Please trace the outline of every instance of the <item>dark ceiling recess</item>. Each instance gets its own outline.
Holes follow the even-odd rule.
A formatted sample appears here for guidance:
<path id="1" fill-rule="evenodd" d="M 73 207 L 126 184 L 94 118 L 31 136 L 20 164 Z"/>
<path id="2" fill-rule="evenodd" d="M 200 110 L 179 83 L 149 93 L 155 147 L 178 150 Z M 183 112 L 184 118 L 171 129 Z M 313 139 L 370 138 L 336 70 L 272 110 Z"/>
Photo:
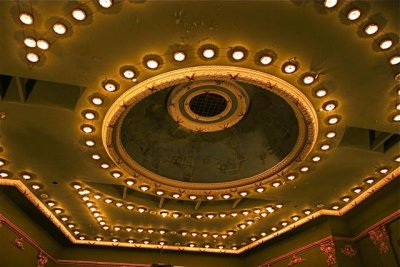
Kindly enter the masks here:
<path id="1" fill-rule="evenodd" d="M 191 99 L 189 103 L 190 109 L 196 114 L 200 116 L 207 117 L 212 117 L 218 115 L 223 112 L 226 108 L 227 106 L 227 102 L 225 98 L 218 94 L 210 93 L 204 93 L 196 96 Z"/>

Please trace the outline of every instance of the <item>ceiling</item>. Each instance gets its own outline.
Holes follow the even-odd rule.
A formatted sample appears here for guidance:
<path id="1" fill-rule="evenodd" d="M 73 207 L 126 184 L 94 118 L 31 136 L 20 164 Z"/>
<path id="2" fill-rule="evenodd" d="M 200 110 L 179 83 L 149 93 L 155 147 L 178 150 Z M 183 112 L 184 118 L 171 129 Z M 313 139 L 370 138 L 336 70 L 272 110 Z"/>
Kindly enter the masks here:
<path id="1" fill-rule="evenodd" d="M 98 1 L 66 2 L 36 1 L 0 2 L 0 89 L 1 94 L 0 185 L 16 187 L 47 216 L 72 243 L 111 246 L 134 247 L 238 254 L 321 216 L 341 216 L 399 175 L 399 79 L 399 1 L 341 1 L 328 8 L 331 1 L 116 1 L 106 9 Z M 204 93 L 200 108 L 213 107 L 218 100 L 223 107 L 212 116 L 200 116 L 189 102 Z M 77 8 L 87 13 L 83 21 L 75 20 L 71 12 Z M 24 25 L 19 18 L 24 12 L 31 15 L 34 24 Z M 53 32 L 53 25 L 58 23 L 65 26 L 66 34 Z M 360 10 L 361 16 L 353 21 L 347 17 L 351 10 Z M 33 38 L 37 47 L 27 47 L 24 42 L 25 38 Z M 40 39 L 51 44 L 48 50 L 38 48 Z M 180 61 L 174 59 L 175 52 L 183 52 L 185 59 Z M 202 52 L 209 48 L 216 54 L 210 59 Z M 204 100 L 210 92 L 222 97 L 211 100 Z M 367 34 L 364 29 L 372 29 L 378 25 L 377 33 Z M 265 55 L 272 61 L 262 65 L 260 59 Z M 286 74 L 285 68 L 292 64 L 295 72 Z"/>

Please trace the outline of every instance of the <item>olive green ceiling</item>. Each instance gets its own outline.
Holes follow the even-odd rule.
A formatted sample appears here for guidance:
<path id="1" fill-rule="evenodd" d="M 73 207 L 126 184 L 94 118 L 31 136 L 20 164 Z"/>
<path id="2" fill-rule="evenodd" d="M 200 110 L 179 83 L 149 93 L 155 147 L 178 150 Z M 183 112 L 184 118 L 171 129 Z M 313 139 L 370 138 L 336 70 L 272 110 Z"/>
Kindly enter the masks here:
<path id="1" fill-rule="evenodd" d="M 34 182 L 41 184 L 43 188 L 33 193 L 40 199 L 45 194 L 67 213 L 81 233 L 89 237 L 101 236 L 109 241 L 112 236 L 109 231 L 103 231 L 70 184 L 77 182 L 110 197 L 155 211 L 166 210 L 195 215 L 201 213 L 239 211 L 283 203 L 284 207 L 226 239 L 217 238 L 216 243 L 229 247 L 235 244 L 251 243 L 250 237 L 279 226 L 280 221 L 290 221 L 290 217 L 296 214 L 304 217 L 303 209 L 329 208 L 334 204 L 344 205 L 340 198 L 348 195 L 354 198 L 353 187 L 361 185 L 367 189 L 364 179 L 371 176 L 379 180 L 384 176 L 376 171 L 382 167 L 388 167 L 390 173 L 398 166 L 394 160 L 399 154 L 397 145 L 371 150 L 372 131 L 387 133 L 394 141 L 399 131 L 398 125 L 391 120 L 397 103 L 395 74 L 400 72 L 398 66 L 391 67 L 387 57 L 399 52 L 398 39 L 387 53 L 377 51 L 375 40 L 380 40 L 384 33 L 399 34 L 399 5 L 397 1 L 374 1 L 358 2 L 364 15 L 359 21 L 349 24 L 343 16 L 348 7 L 341 0 L 334 10 L 326 10 L 320 1 L 176 1 L 147 1 L 138 3 L 131 1 L 120 3 L 107 10 L 100 9 L 96 3 L 89 2 L 85 4 L 94 14 L 81 24 L 76 23 L 65 37 L 58 38 L 49 29 L 58 16 L 72 23 L 69 13 L 78 3 L 40 1 L 32 3 L 35 27 L 22 27 L 18 19 L 18 8 L 30 11 L 28 2 L 0 2 L 0 74 L 13 77 L 8 86 L 2 86 L 2 98 L 0 112 L 5 112 L 6 118 L 1 121 L 1 158 L 8 162 L 3 168 L 11 173 L 10 179 L 21 180 L 19 173 L 27 171 L 35 176 L 25 184 L 29 187 Z M 322 159 L 317 165 L 308 161 L 311 170 L 305 174 L 298 172 L 299 178 L 242 200 L 197 201 L 166 199 L 124 187 L 123 179 L 117 180 L 90 158 L 90 150 L 84 144 L 84 138 L 80 128 L 83 121 L 81 114 L 84 109 L 91 108 L 87 97 L 96 92 L 103 92 L 101 82 L 107 78 L 117 78 L 120 67 L 134 64 L 140 71 L 139 82 L 158 74 L 183 67 L 212 64 L 195 56 L 197 50 L 201 45 L 210 43 L 219 47 L 221 55 L 211 63 L 217 65 L 234 65 L 267 72 L 296 86 L 314 105 L 324 131 L 326 114 L 319 110 L 327 100 L 336 100 L 339 104 L 336 112 L 343 118 L 335 128 L 337 135 L 330 143 L 332 147 L 328 152 L 318 151 Z M 182 230 L 215 233 L 226 232 L 256 215 L 211 219 L 165 218 L 147 213 L 134 213 L 97 200 L 96 205 L 111 226 L 128 226 L 178 231 Z M 227 48 L 238 45 L 245 47 L 253 54 L 264 49 L 271 49 L 278 56 L 271 67 L 258 66 L 250 57 L 243 62 L 235 63 L 225 56 Z M 23 45 L 23 30 L 26 35 L 44 36 L 54 41 L 39 63 L 30 67 L 25 59 L 26 50 Z M 181 44 L 193 56 L 183 63 L 168 62 L 156 71 L 147 70 L 140 62 L 147 54 L 170 55 Z M 163 235 L 129 233 L 123 230 L 117 234 L 121 240 L 131 237 L 139 241 L 149 237 L 154 243 L 163 238 L 169 243 L 179 242 L 183 245 L 193 242 L 200 245 L 214 242 L 212 237 L 184 237 L 171 234 Z M 310 70 L 320 73 L 318 86 L 328 88 L 328 94 L 323 100 L 314 96 L 314 86 L 307 87 L 299 82 L 299 75 Z M 373 37 L 362 35 L 362 28 L 370 16 L 384 28 Z M 282 74 L 281 64 L 294 57 L 300 62 L 300 70 L 294 75 Z M 38 80 L 31 90 L 20 89 L 18 82 L 25 82 L 15 77 Z M 108 108 L 116 99 L 118 94 L 104 94 L 104 105 Z M 96 111 L 103 117 L 107 108 L 100 108 Z M 101 122 L 96 122 L 96 127 L 100 132 Z M 135 85 L 124 83 L 125 88 Z"/>

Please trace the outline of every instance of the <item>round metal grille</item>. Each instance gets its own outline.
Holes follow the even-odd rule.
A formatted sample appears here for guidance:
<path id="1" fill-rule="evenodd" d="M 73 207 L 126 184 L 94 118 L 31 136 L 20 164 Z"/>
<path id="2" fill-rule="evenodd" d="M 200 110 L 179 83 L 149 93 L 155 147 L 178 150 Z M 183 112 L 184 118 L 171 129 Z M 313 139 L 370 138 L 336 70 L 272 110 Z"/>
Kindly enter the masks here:
<path id="1" fill-rule="evenodd" d="M 194 113 L 200 116 L 205 117 L 212 117 L 217 115 L 221 113 L 225 110 L 227 106 L 227 102 L 225 98 L 218 94 L 212 93 L 204 93 L 196 96 L 191 99 L 189 103 L 190 110 Z"/>

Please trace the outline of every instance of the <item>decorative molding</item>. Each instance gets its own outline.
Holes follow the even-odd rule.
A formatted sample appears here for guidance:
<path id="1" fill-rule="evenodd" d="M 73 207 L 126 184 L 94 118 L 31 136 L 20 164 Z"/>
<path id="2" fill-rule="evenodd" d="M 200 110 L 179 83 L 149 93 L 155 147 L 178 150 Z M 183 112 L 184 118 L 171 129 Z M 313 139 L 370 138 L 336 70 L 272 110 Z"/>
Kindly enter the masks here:
<path id="1" fill-rule="evenodd" d="M 305 259 L 301 257 L 299 257 L 294 254 L 293 255 L 289 263 L 288 262 L 288 266 L 291 266 L 305 261 Z"/>
<path id="2" fill-rule="evenodd" d="M 375 229 L 368 232 L 369 236 L 370 239 L 377 248 L 379 248 L 380 254 L 384 254 L 388 252 L 389 250 L 389 236 L 386 229 L 384 225 L 380 225 Z"/>
<path id="3" fill-rule="evenodd" d="M 352 244 L 348 243 L 346 243 L 343 248 L 341 248 L 342 255 L 343 254 L 347 256 L 352 257 L 357 255 L 357 251 L 353 246 Z"/>
<path id="4" fill-rule="evenodd" d="M 13 243 L 13 245 L 22 251 L 25 250 L 23 239 L 22 237 L 16 237 L 12 243 Z"/>
<path id="5" fill-rule="evenodd" d="M 336 264 L 335 243 L 334 245 L 333 238 L 327 242 L 320 244 L 320 250 L 322 251 L 326 258 L 327 265 L 330 266 Z"/>
<path id="6" fill-rule="evenodd" d="M 40 250 L 37 256 L 37 267 L 44 267 L 47 262 L 48 262 L 48 258 L 46 254 L 41 250 L 41 252 Z"/>

